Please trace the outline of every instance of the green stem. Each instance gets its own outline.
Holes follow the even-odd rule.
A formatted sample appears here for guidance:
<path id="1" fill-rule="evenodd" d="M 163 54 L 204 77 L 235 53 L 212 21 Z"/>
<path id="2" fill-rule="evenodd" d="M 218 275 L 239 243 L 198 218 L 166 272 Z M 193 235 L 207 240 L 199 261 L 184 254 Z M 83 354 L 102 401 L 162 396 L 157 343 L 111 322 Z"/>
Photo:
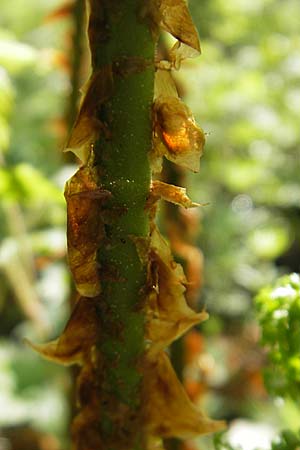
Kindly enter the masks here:
<path id="1" fill-rule="evenodd" d="M 77 114 L 78 108 L 78 103 L 79 91 L 81 80 L 81 67 L 83 52 L 83 35 L 85 19 L 85 13 L 84 0 L 76 0 L 74 4 L 73 15 L 74 29 L 72 39 L 72 44 L 73 50 L 72 54 L 71 71 L 71 83 L 72 89 L 66 117 L 67 119 L 68 129 L 70 130 L 75 120 Z"/>
<path id="2" fill-rule="evenodd" d="M 105 26 L 106 36 L 91 43 L 93 71 L 114 63 L 120 64 L 133 58 L 145 61 L 145 68 L 137 74 L 135 70 L 125 76 L 114 76 L 113 95 L 102 108 L 99 117 L 101 121 L 105 120 L 110 132 L 110 138 L 100 137 L 94 148 L 101 186 L 113 194 L 109 206 L 111 212 L 116 211 L 116 215 L 105 226 L 108 245 L 100 248 L 98 259 L 103 273 L 113 272 L 113 276 L 101 280 L 103 308 L 102 337 L 99 350 L 103 358 L 103 398 L 110 398 L 108 406 L 101 414 L 102 434 L 106 443 L 123 434 L 128 443 L 125 448 L 142 448 L 142 438 L 135 424 L 139 413 L 141 376 L 138 370 L 138 359 L 144 350 L 144 315 L 141 307 L 143 286 L 146 282 L 146 271 L 139 258 L 131 236 L 149 236 L 149 220 L 145 210 L 145 203 L 149 193 L 150 181 L 150 168 L 147 155 L 151 145 L 151 108 L 153 97 L 154 73 L 154 43 L 147 26 L 139 22 L 137 12 L 139 2 L 135 0 L 119 1 L 117 10 L 107 2 L 99 2 L 99 15 L 93 20 L 99 20 Z M 125 411 L 124 417 L 119 416 L 118 412 Z M 117 450 L 112 443 L 109 450 Z"/>

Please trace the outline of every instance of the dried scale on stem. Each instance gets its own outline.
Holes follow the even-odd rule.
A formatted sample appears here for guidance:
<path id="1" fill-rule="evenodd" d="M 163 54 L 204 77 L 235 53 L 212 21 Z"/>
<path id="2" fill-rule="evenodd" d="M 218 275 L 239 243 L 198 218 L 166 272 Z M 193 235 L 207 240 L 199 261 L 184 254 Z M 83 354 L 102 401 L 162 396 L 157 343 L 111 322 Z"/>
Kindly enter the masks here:
<path id="1" fill-rule="evenodd" d="M 199 171 L 199 161 L 205 140 L 203 132 L 196 124 L 190 111 L 179 98 L 171 73 L 185 58 L 200 53 L 198 36 L 184 0 L 88 0 L 89 17 L 88 32 L 91 54 L 92 70 L 67 147 L 80 158 L 82 165 L 66 185 L 65 193 L 68 217 L 68 249 L 69 263 L 78 293 L 78 298 L 70 319 L 60 338 L 48 344 L 34 347 L 47 357 L 65 364 L 78 364 L 81 368 L 77 381 L 77 395 L 78 413 L 74 420 L 72 430 L 73 448 L 77 450 L 147 450 L 162 449 L 162 438 L 170 437 L 187 438 L 216 431 L 224 427 L 224 423 L 210 420 L 190 401 L 175 374 L 165 350 L 176 339 L 191 327 L 209 317 L 205 311 L 196 314 L 185 301 L 186 279 L 181 266 L 174 261 L 169 246 L 160 234 L 155 223 L 156 204 L 160 198 L 189 208 L 199 206 L 188 198 L 183 188 L 151 180 L 151 173 L 160 171 L 163 156 L 192 171 Z M 155 46 L 161 29 L 172 34 L 177 40 L 166 61 L 155 61 Z"/>

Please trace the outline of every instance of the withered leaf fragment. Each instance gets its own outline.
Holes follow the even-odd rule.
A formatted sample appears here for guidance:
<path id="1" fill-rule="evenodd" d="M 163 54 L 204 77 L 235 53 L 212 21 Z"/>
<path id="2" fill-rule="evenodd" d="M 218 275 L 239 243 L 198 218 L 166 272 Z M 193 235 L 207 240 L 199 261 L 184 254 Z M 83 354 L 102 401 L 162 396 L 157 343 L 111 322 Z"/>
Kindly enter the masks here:
<path id="1" fill-rule="evenodd" d="M 98 450 L 104 450 L 106 447 L 103 442 L 101 435 L 101 413 L 102 411 L 101 404 L 103 400 L 101 393 L 101 377 L 102 371 L 100 354 L 95 351 L 93 355 L 87 346 L 87 357 L 77 379 L 77 404 L 79 411 L 74 420 L 72 426 L 72 436 L 76 449 L 85 450 L 89 450 L 95 448 Z M 95 346 L 91 348 L 96 349 Z"/>
<path id="2" fill-rule="evenodd" d="M 205 137 L 202 129 L 198 127 L 190 110 L 179 98 L 171 76 L 168 71 L 158 70 L 156 74 L 155 83 L 155 98 L 153 106 L 153 119 L 154 123 L 153 136 L 153 146 L 151 159 L 154 164 L 153 171 L 159 171 L 161 164 L 160 160 L 163 155 L 171 161 L 195 172 L 199 171 L 200 165 L 200 160 L 205 142 Z"/>
<path id="3" fill-rule="evenodd" d="M 140 15 L 143 19 L 147 21 L 154 36 L 154 38 L 157 38 L 159 32 L 159 28 L 169 32 L 172 36 L 176 38 L 181 42 L 191 47 L 200 52 L 200 45 L 198 33 L 192 20 L 187 4 L 185 0 L 144 0 L 144 4 L 141 10 Z"/>
<path id="4" fill-rule="evenodd" d="M 155 74 L 154 95 L 154 100 L 161 97 L 174 97 L 178 98 L 178 93 L 176 85 L 169 70 L 159 69 L 158 69 Z"/>
<path id="5" fill-rule="evenodd" d="M 186 194 L 186 189 L 181 187 L 162 182 L 163 181 L 155 180 L 152 183 L 150 191 L 150 195 L 148 203 L 151 204 L 159 199 L 163 199 L 174 204 L 181 206 L 185 208 L 189 208 L 201 206 L 205 204 L 196 203 L 191 200 Z"/>
<path id="6" fill-rule="evenodd" d="M 111 65 L 107 65 L 93 73 L 91 77 L 83 88 L 83 96 L 80 108 L 68 142 L 64 151 L 71 151 L 85 164 L 89 159 L 91 148 L 101 133 L 108 139 L 110 134 L 108 126 L 105 122 L 100 121 L 99 116 L 101 105 L 111 97 L 113 89 L 113 81 Z"/>
<path id="7" fill-rule="evenodd" d="M 170 233 L 170 239 L 172 248 L 175 252 L 177 256 L 181 258 L 185 263 L 185 271 L 188 283 L 187 283 L 186 298 L 188 305 L 196 305 L 197 299 L 202 284 L 203 262 L 203 255 L 201 251 L 196 247 L 185 242 L 180 239 L 180 235 L 176 233 L 176 229 L 175 231 Z"/>
<path id="8" fill-rule="evenodd" d="M 173 260 L 169 246 L 155 227 L 152 232 L 151 241 L 151 255 L 153 279 L 151 282 L 153 289 L 149 296 L 146 311 L 147 316 L 146 327 L 146 337 L 151 341 L 150 350 L 152 355 L 165 348 L 190 328 L 195 325 L 207 319 L 209 315 L 204 311 L 198 313 L 194 312 L 187 304 L 185 298 L 185 287 L 186 279 L 182 267 Z"/>
<path id="9" fill-rule="evenodd" d="M 202 411 L 191 402 L 178 379 L 165 352 L 161 351 L 154 359 L 151 354 L 146 354 L 144 365 L 145 374 L 143 384 L 144 408 L 143 412 L 145 425 L 149 434 L 166 438 L 171 437 L 177 437 L 183 439 L 187 439 L 221 430 L 225 427 L 225 421 L 214 421 L 206 417 Z"/>
<path id="10" fill-rule="evenodd" d="M 97 304 L 95 299 L 80 297 L 77 301 L 71 316 L 61 336 L 55 340 L 45 344 L 33 344 L 26 340 L 28 344 L 47 359 L 66 365 L 77 364 L 83 364 L 86 354 L 90 354 L 91 348 L 95 345 L 97 337 L 99 334 L 99 324 L 97 320 L 97 313 L 96 308 Z"/>
<path id="11" fill-rule="evenodd" d="M 179 70 L 181 66 L 181 62 L 189 58 L 194 58 L 198 56 L 199 56 L 199 51 L 179 41 L 177 41 L 171 49 L 169 53 L 168 58 L 170 62 L 172 68 Z"/>
<path id="12" fill-rule="evenodd" d="M 70 180 L 66 183 L 65 192 L 65 196 L 67 204 L 67 212 L 68 216 L 67 223 L 68 253 L 68 257 L 70 268 L 72 272 L 77 289 L 80 294 L 87 297 L 94 297 L 100 293 L 99 269 L 97 261 L 97 253 L 101 240 L 104 236 L 104 227 L 100 212 L 101 206 L 111 195 L 109 191 L 101 189 L 97 182 L 97 176 L 95 167 L 85 166 L 80 168 Z"/>
<path id="13" fill-rule="evenodd" d="M 194 172 L 198 172 L 200 167 L 200 159 L 205 141 L 204 133 L 196 124 L 192 115 L 189 109 L 179 98 L 171 97 L 161 97 L 155 101 L 153 109 L 154 115 L 154 137 L 153 142 L 154 152 L 159 156 L 163 155 L 171 161 L 184 167 L 189 169 Z"/>
<path id="14" fill-rule="evenodd" d="M 200 44 L 197 30 L 192 20 L 187 4 L 185 0 L 161 0 L 159 9 L 161 16 L 160 26 L 171 34 L 181 42 L 191 47 L 200 52 Z"/>

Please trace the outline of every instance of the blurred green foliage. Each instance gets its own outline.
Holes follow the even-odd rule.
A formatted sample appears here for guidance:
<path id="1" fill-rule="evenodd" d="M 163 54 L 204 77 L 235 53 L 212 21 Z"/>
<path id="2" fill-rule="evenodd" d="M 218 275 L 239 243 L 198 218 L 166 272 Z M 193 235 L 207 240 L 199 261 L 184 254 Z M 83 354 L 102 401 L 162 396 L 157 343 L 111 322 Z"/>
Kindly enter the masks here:
<path id="1" fill-rule="evenodd" d="M 277 439 L 271 443 L 271 450 L 298 450 L 300 445 L 300 432 L 296 433 L 289 431 L 283 431 Z M 241 446 L 232 446 L 225 438 L 223 433 L 217 433 L 214 439 L 215 450 L 242 450 Z M 261 449 L 257 448 L 254 450 L 265 450 Z"/>
<path id="2" fill-rule="evenodd" d="M 211 388 L 209 407 L 212 414 L 235 421 L 238 417 L 271 425 L 276 436 L 282 427 L 295 428 L 295 420 L 292 413 L 276 399 L 268 399 L 253 381 L 266 363 L 264 354 L 258 347 L 258 333 L 253 300 L 258 291 L 286 273 L 300 272 L 300 210 L 299 157 L 300 43 L 298 23 L 300 4 L 297 0 L 256 0 L 250 2 L 246 0 L 206 0 L 202 1 L 190 0 L 189 4 L 198 27 L 201 40 L 202 54 L 200 58 L 185 63 L 177 76 L 182 93 L 200 125 L 207 134 L 207 141 L 199 175 L 189 175 L 189 192 L 194 201 L 211 203 L 201 210 L 201 226 L 198 243 L 204 254 L 204 286 L 199 301 L 210 311 L 211 317 L 200 329 L 206 334 L 206 352 L 214 357 L 215 367 L 213 374 L 205 378 Z M 293 361 L 290 376 L 296 390 L 297 380 Z M 241 438 L 242 447 L 251 448 L 251 442 Z M 282 435 L 280 448 L 289 448 Z M 299 346 L 300 339 L 295 337 L 294 346 Z M 203 448 L 209 448 L 209 442 L 204 441 Z M 219 338 L 214 334 L 218 330 Z M 299 427 L 299 415 L 296 422 Z"/>
<path id="3" fill-rule="evenodd" d="M 202 298 L 212 312 L 248 320 L 254 294 L 263 286 L 274 281 L 278 275 L 293 271 L 299 272 L 300 250 L 300 229 L 299 138 L 300 60 L 299 56 L 300 42 L 297 20 L 300 14 L 300 3 L 296 0 L 258 0 L 254 1 L 236 0 L 229 1 L 209 0 L 199 2 L 193 0 L 190 5 L 200 33 L 202 50 L 201 58 L 185 64 L 178 74 L 184 95 L 199 123 L 207 133 L 207 142 L 199 176 L 190 175 L 191 191 L 193 199 L 211 203 L 202 210 L 203 223 L 199 243 L 205 256 L 205 287 Z"/>
<path id="4" fill-rule="evenodd" d="M 0 195 L 1 199 L 0 212 L 0 413 L 1 447 L 7 432 L 11 432 L 12 440 L 23 430 L 34 429 L 65 439 L 69 418 L 67 392 L 70 387 L 69 376 L 64 369 L 44 361 L 21 342 L 24 336 L 37 342 L 47 340 L 57 336 L 66 319 L 68 308 L 67 299 L 70 294 L 70 282 L 65 263 L 66 249 L 65 229 L 66 223 L 63 184 L 71 168 L 62 170 L 61 149 L 66 131 L 64 120 L 67 99 L 71 88 L 68 74 L 60 62 L 70 33 L 70 19 L 53 22 L 47 20 L 48 14 L 62 2 L 55 0 L 18 0 L 11 2 L 0 0 Z M 17 444 L 9 443 L 9 448 L 16 449 Z M 24 437 L 23 450 L 28 446 Z M 35 448 L 32 440 L 28 447 Z"/>
<path id="5" fill-rule="evenodd" d="M 283 431 L 280 437 L 274 442 L 272 444 L 271 450 L 298 450 L 300 447 L 300 432 L 296 433 L 294 433 L 290 431 Z"/>
<path id="6" fill-rule="evenodd" d="M 213 440 L 214 444 L 215 450 L 242 450 L 240 446 L 236 447 L 237 446 L 234 447 L 230 444 L 226 438 L 226 434 L 222 433 L 216 433 Z"/>
<path id="7" fill-rule="evenodd" d="M 300 375 L 300 277 L 297 273 L 293 273 L 280 278 L 276 281 L 275 285 L 263 288 L 255 298 L 258 319 L 261 329 L 261 341 L 267 352 L 268 362 L 265 368 L 265 377 L 266 385 L 270 393 L 274 396 L 279 396 L 281 399 L 290 397 L 299 408 Z M 300 431 L 285 430 L 271 443 L 271 450 L 298 450 L 300 445 Z M 214 438 L 214 442 L 215 450 L 242 450 L 241 447 L 232 446 L 224 433 L 219 433 Z"/>
<path id="8" fill-rule="evenodd" d="M 274 287 L 267 287 L 262 290 L 256 298 L 256 304 L 258 312 L 258 317 L 262 332 L 262 343 L 268 351 L 269 362 L 265 371 L 265 376 L 266 384 L 270 392 L 281 397 L 285 397 L 289 396 L 297 402 L 300 398 L 300 293 L 300 278 L 298 274 L 295 273 L 282 277 L 276 283 Z"/>

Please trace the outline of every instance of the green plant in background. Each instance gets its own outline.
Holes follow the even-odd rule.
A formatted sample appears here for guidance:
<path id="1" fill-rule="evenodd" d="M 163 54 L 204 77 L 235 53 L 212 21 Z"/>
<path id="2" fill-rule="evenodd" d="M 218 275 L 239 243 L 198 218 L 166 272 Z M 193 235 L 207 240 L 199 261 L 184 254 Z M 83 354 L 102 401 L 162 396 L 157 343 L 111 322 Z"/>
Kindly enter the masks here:
<path id="1" fill-rule="evenodd" d="M 294 433 L 290 431 L 283 431 L 277 439 L 271 443 L 271 450 L 300 450 L 300 433 Z M 232 446 L 228 441 L 223 433 L 218 433 L 214 438 L 214 442 L 215 450 L 242 450 L 241 446 Z M 263 450 L 265 449 L 258 448 L 254 450 Z"/>
<path id="2" fill-rule="evenodd" d="M 297 405 L 299 401 L 300 385 L 300 276 L 296 272 L 278 279 L 274 285 L 263 288 L 255 298 L 258 319 L 261 330 L 261 342 L 267 353 L 267 362 L 264 371 L 266 387 L 272 396 L 279 396 L 283 398 L 291 398 Z M 271 445 L 271 450 L 299 450 L 300 446 L 300 431 L 284 430 L 280 435 Z M 226 434 L 220 433 L 214 437 L 215 450 L 240 450 L 240 448 L 232 447 L 226 438 Z"/>
<path id="3" fill-rule="evenodd" d="M 300 432 L 296 433 L 294 433 L 290 431 L 283 431 L 278 439 L 274 442 L 272 442 L 271 450 L 299 450 L 300 448 Z"/>
<path id="4" fill-rule="evenodd" d="M 236 447 L 238 446 L 233 447 L 228 441 L 226 437 L 226 434 L 222 433 L 219 433 L 215 435 L 213 441 L 215 450 L 242 450 L 240 446 Z"/>
<path id="5" fill-rule="evenodd" d="M 299 39 L 297 19 L 300 13 L 300 6 L 298 0 L 261 0 L 249 3 L 245 1 L 204 1 L 190 0 L 190 7 L 200 31 L 204 52 L 199 67 L 196 60 L 179 72 L 178 76 L 183 86 L 186 100 L 209 136 L 201 168 L 201 180 L 196 177 L 190 180 L 193 196 L 201 190 L 201 197 L 212 205 L 204 210 L 202 233 L 198 241 L 205 255 L 205 284 L 202 298 L 212 311 L 230 320 L 236 317 L 249 319 L 252 298 L 258 290 L 284 273 L 299 271 L 299 261 L 300 223 L 298 209 L 300 198 L 299 175 L 299 110 L 298 106 L 300 93 L 299 76 Z M 188 85 L 195 86 L 198 96 L 189 91 Z"/>
<path id="6" fill-rule="evenodd" d="M 258 318 L 261 328 L 262 338 L 261 343 L 267 350 L 268 362 L 265 372 L 265 379 L 266 385 L 271 394 L 283 397 L 289 396 L 297 402 L 300 398 L 300 278 L 298 274 L 294 273 L 293 274 L 282 277 L 276 282 L 275 286 L 263 288 L 255 299 L 258 314 Z"/>

